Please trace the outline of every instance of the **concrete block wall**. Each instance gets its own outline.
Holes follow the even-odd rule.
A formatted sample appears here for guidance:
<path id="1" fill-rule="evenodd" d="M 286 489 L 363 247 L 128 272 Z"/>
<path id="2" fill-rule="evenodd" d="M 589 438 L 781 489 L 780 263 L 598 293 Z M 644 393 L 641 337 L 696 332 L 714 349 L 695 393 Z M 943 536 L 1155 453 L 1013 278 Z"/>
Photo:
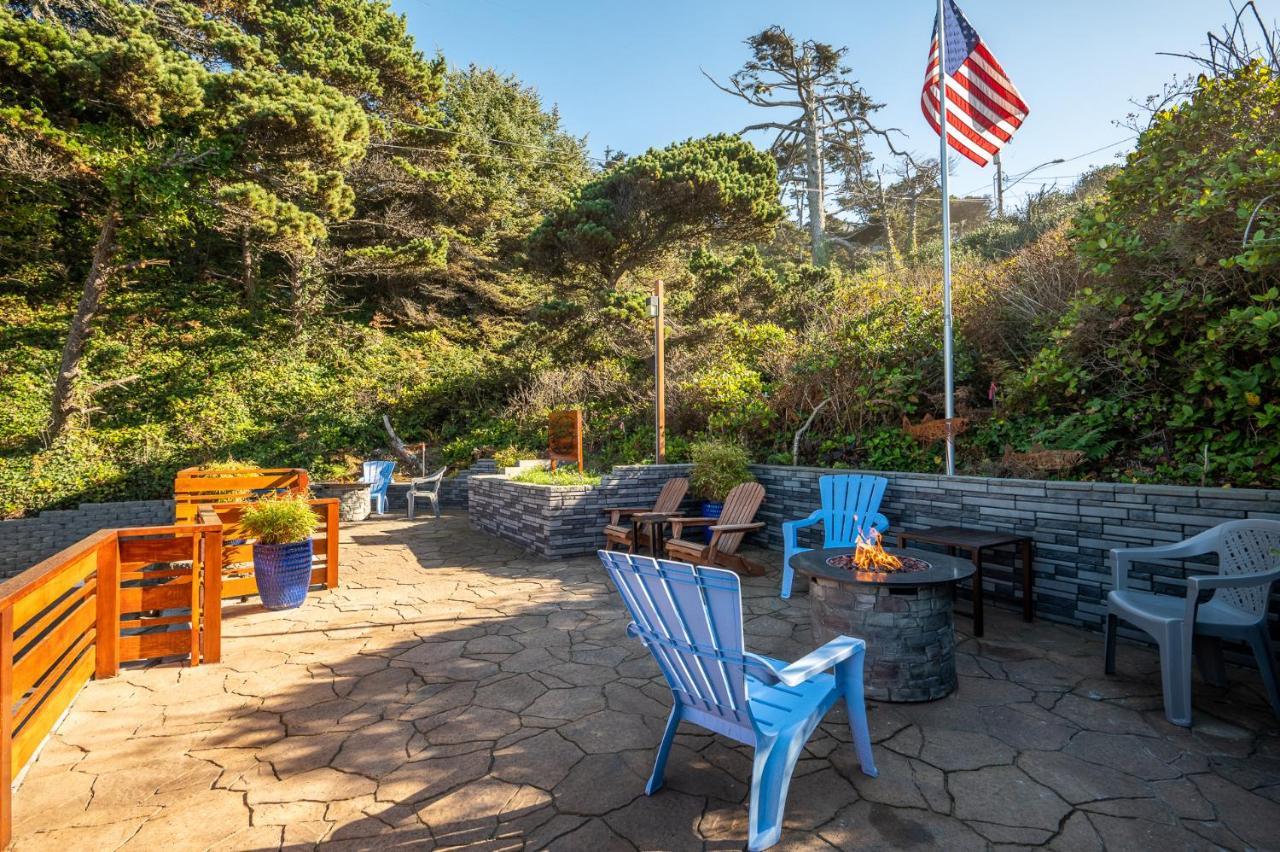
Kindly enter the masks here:
<path id="1" fill-rule="evenodd" d="M 82 503 L 76 509 L 44 511 L 35 517 L 0 521 L 0 578 L 11 577 L 91 534 L 102 529 L 121 527 L 165 525 L 173 522 L 174 504 L 172 500 L 155 500 L 108 503 Z"/>
<path id="2" fill-rule="evenodd" d="M 602 530 L 605 521 L 604 508 L 619 506 L 651 506 L 667 479 L 688 474 L 688 465 L 637 465 L 615 467 L 612 474 L 603 477 L 599 486 L 546 486 L 512 481 L 502 475 L 477 475 L 470 478 L 468 508 L 471 525 L 475 528 L 501 537 L 544 557 L 563 558 L 593 553 L 604 545 Z M 692 514 L 695 503 L 690 497 L 683 508 Z"/>
<path id="3" fill-rule="evenodd" d="M 891 521 L 889 543 L 897 530 L 952 525 L 1011 531 L 1031 536 L 1035 543 L 1035 605 L 1037 617 L 1099 629 L 1105 616 L 1105 593 L 1111 589 L 1110 549 L 1149 546 L 1179 541 L 1227 520 L 1246 518 L 1280 518 L 1280 490 L 1234 489 L 1084 482 L 1036 481 L 884 472 L 889 481 L 881 510 Z M 818 478 L 823 474 L 851 472 L 818 468 L 758 465 L 752 468 L 768 494 L 759 517 L 768 524 L 762 538 L 767 547 L 782 549 L 781 522 L 806 517 L 818 504 Z M 1181 562 L 1155 566 L 1139 565 L 1131 575 L 1135 587 L 1181 594 L 1187 569 Z M 985 589 L 997 598 L 1013 598 L 1017 586 L 1010 568 L 1011 554 L 998 552 L 984 561 Z M 811 533 L 809 546 L 820 545 L 820 533 Z"/>

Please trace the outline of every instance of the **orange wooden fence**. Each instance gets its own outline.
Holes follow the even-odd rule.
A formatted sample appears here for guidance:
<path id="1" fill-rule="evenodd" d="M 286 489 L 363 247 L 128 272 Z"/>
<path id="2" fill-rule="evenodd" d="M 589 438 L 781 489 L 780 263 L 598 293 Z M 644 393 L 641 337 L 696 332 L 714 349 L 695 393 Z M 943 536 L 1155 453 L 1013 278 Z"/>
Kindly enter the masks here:
<path id="1" fill-rule="evenodd" d="M 241 520 L 248 503 L 219 503 L 199 507 L 199 521 L 203 524 L 220 523 L 223 538 L 221 595 L 223 599 L 257 595 L 258 591 L 253 572 L 251 539 L 241 525 Z M 339 501 L 336 497 L 309 500 L 321 523 L 313 537 L 313 552 L 315 559 L 312 575 L 312 585 L 321 585 L 327 588 L 336 588 L 338 584 L 339 544 Z"/>
<path id="2" fill-rule="evenodd" d="M 184 656 L 194 665 L 219 658 L 222 525 L 218 523 L 104 530 L 91 535 L 0 585 L 0 847 L 10 840 L 12 782 L 88 680 L 114 676 L 125 661 Z"/>
<path id="3" fill-rule="evenodd" d="M 305 495 L 309 490 L 309 478 L 306 470 L 290 468 L 263 469 L 259 468 L 231 469 L 214 469 L 188 468 L 177 472 L 174 484 L 175 520 L 179 523 L 193 523 L 201 505 L 218 503 L 225 504 L 249 501 L 266 494 L 296 493 Z"/>

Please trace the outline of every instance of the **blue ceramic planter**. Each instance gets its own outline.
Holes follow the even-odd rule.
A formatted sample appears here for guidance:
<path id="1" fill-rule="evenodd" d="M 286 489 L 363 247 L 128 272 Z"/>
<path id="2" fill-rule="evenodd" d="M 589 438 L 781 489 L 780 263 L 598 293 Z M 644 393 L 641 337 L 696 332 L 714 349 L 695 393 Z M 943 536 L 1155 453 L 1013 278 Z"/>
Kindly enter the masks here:
<path id="1" fill-rule="evenodd" d="M 703 501 L 701 505 L 700 516 L 708 518 L 719 518 L 723 510 L 724 506 L 723 502 Z M 713 533 L 709 526 L 703 528 L 705 539 L 709 544 L 713 535 Z"/>
<path id="2" fill-rule="evenodd" d="M 305 601 L 310 583 L 313 558 L 312 541 L 308 539 L 303 541 L 281 544 L 253 544 L 253 552 L 255 576 L 262 605 L 267 609 L 278 610 L 298 607 Z"/>

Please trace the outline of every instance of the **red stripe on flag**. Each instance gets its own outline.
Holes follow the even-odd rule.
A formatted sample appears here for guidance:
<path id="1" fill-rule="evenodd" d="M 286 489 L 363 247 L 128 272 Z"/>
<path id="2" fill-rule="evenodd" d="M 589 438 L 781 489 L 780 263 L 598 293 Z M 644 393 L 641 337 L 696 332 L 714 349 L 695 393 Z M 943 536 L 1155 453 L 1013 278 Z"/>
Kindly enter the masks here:
<path id="1" fill-rule="evenodd" d="M 1002 146 L 994 141 L 983 138 L 978 131 L 968 124 L 967 119 L 963 116 L 957 115 L 955 110 L 950 105 L 947 112 L 948 125 L 950 129 L 964 136 L 973 145 L 993 155 L 999 151 Z M 925 92 L 935 113 L 940 110 L 935 87 L 929 87 Z M 953 105 L 957 103 L 957 99 L 949 88 L 948 102 Z"/>
<path id="2" fill-rule="evenodd" d="M 990 160 L 985 153 L 970 146 L 964 137 L 952 132 L 955 128 L 951 126 L 951 116 L 949 112 L 948 118 L 949 130 L 947 134 L 948 146 L 979 166 L 984 167 L 989 164 Z M 927 90 L 922 95 L 922 109 L 927 121 L 935 133 L 940 133 L 940 126 L 938 121 L 936 96 Z"/>
<path id="3" fill-rule="evenodd" d="M 1002 88 L 1009 92 L 1011 103 L 1023 112 L 1029 114 L 1029 107 L 1021 97 L 1016 87 L 1003 68 L 980 39 L 974 50 L 1003 80 Z"/>

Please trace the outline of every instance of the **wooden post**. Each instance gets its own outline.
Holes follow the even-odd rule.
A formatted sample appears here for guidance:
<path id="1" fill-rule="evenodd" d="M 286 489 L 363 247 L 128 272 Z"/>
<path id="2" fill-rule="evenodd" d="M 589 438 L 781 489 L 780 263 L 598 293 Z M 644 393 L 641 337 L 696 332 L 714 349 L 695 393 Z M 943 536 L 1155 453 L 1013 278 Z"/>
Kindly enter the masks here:
<path id="1" fill-rule="evenodd" d="M 335 589 L 338 585 L 339 563 L 339 506 L 336 500 L 326 505 L 326 567 L 325 584 L 328 589 Z"/>
<path id="2" fill-rule="evenodd" d="M 101 543 L 96 552 L 96 596 L 95 677 L 100 679 L 117 676 L 119 669 L 120 655 L 120 548 L 118 536 L 114 533 Z"/>
<path id="3" fill-rule="evenodd" d="M 12 790 L 13 768 L 12 746 L 13 734 L 13 660 L 14 650 L 13 627 L 13 612 L 11 606 L 5 606 L 0 612 L 0 848 L 8 848 L 12 833 Z"/>
<path id="4" fill-rule="evenodd" d="M 200 664 L 202 653 L 202 620 L 201 606 L 203 569 L 202 564 L 203 549 L 202 542 L 203 536 L 201 532 L 192 530 L 191 535 L 191 573 L 189 594 L 190 624 L 190 641 L 189 664 L 193 668 Z"/>
<path id="5" fill-rule="evenodd" d="M 662 279 L 657 279 L 655 288 L 655 464 L 664 464 L 666 447 L 665 420 L 665 340 L 664 317 L 664 283 Z"/>
<path id="6" fill-rule="evenodd" d="M 202 560 L 204 599 L 202 611 L 203 625 L 202 658 L 205 663 L 220 663 L 223 551 L 223 533 L 220 527 L 202 534 L 203 556 Z M 216 519 L 216 513 L 211 511 L 201 513 L 201 522 L 207 522 L 210 514 Z"/>

